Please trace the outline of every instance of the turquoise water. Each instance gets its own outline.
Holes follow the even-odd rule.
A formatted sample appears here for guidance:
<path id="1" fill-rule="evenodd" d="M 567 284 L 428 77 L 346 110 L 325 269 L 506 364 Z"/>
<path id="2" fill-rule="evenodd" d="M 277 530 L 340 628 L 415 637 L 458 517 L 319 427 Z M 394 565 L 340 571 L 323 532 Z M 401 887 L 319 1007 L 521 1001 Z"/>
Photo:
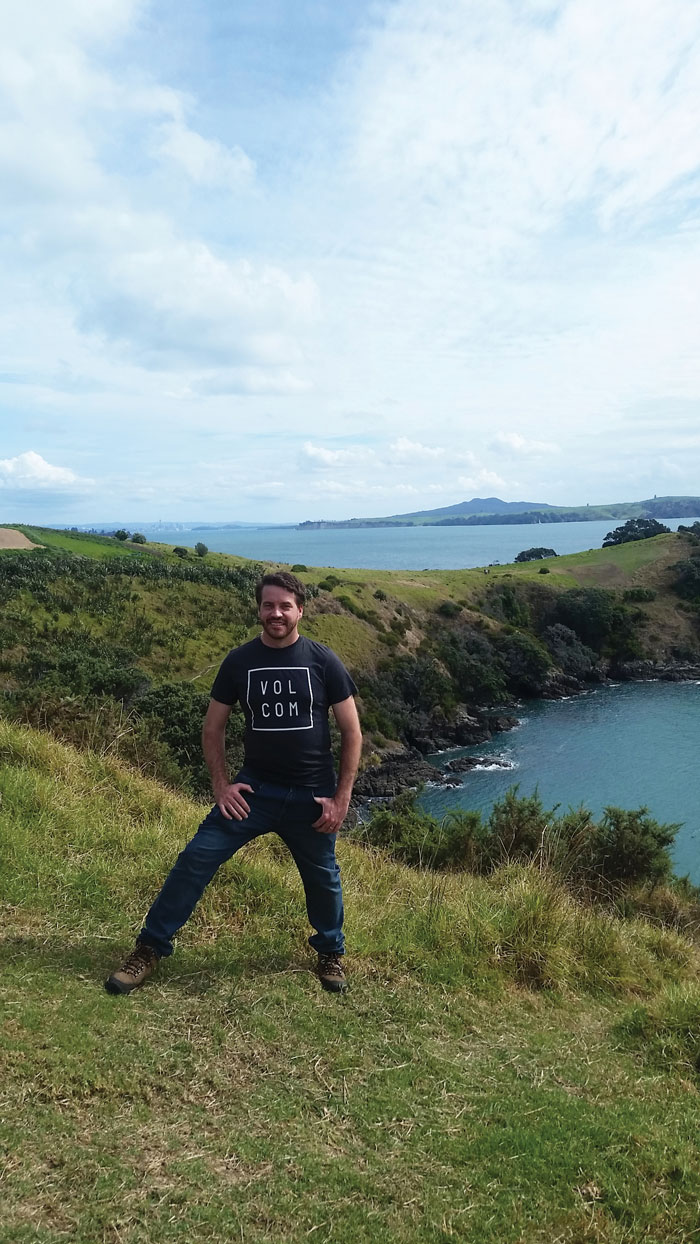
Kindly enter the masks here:
<path id="1" fill-rule="evenodd" d="M 659 822 L 682 822 L 673 851 L 675 871 L 700 883 L 700 683 L 628 683 L 599 689 L 566 700 L 525 702 L 520 709 L 522 723 L 517 729 L 494 737 L 490 742 L 444 754 L 442 760 L 458 755 L 498 756 L 509 761 L 512 769 L 473 770 L 463 775 L 463 785 L 452 789 L 430 788 L 422 798 L 426 809 L 438 816 L 455 807 L 488 811 L 512 784 L 519 784 L 520 794 L 529 795 L 537 788 L 546 807 L 584 805 L 597 815 L 609 804 L 631 809 L 645 805 Z"/>
<path id="2" fill-rule="evenodd" d="M 191 547 L 201 539 L 211 550 L 264 560 L 341 568 L 358 567 L 380 569 L 450 569 L 481 566 L 497 561 L 503 564 L 513 561 L 518 552 L 533 546 L 553 548 L 560 555 L 600 547 L 606 534 L 623 520 L 579 523 L 472 527 L 410 527 L 406 528 L 297 530 L 293 528 L 213 529 L 199 532 L 162 529 L 152 535 L 153 540 Z M 694 519 L 667 520 L 666 525 L 675 530 L 680 522 L 688 526 Z"/>

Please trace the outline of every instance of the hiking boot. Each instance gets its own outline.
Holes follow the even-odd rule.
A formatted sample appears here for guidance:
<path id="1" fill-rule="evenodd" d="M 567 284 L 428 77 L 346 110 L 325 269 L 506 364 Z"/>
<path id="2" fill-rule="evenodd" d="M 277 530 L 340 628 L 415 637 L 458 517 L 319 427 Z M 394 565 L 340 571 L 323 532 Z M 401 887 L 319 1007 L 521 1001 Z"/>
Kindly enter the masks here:
<path id="1" fill-rule="evenodd" d="M 336 952 L 323 954 L 319 952 L 316 973 L 324 990 L 341 993 L 347 991 L 348 987 L 343 965 L 343 957 Z"/>
<path id="2" fill-rule="evenodd" d="M 105 989 L 112 994 L 127 994 L 140 986 L 155 969 L 159 960 L 157 952 L 150 946 L 142 942 L 137 942 L 135 947 L 121 967 L 110 976 L 105 983 Z"/>

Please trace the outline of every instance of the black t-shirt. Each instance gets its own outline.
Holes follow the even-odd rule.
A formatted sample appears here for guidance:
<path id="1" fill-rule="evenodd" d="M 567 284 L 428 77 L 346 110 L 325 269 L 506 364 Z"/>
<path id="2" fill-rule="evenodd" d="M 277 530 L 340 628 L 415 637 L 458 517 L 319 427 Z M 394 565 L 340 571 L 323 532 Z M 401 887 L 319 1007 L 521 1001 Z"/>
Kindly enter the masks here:
<path id="1" fill-rule="evenodd" d="M 223 661 L 212 688 L 211 698 L 228 705 L 240 703 L 245 717 L 245 767 L 262 780 L 310 787 L 334 785 L 334 778 L 328 717 L 329 708 L 355 694 L 357 688 L 339 658 L 325 645 L 302 636 L 292 645 L 282 648 L 270 647 L 257 638 L 231 651 Z"/>

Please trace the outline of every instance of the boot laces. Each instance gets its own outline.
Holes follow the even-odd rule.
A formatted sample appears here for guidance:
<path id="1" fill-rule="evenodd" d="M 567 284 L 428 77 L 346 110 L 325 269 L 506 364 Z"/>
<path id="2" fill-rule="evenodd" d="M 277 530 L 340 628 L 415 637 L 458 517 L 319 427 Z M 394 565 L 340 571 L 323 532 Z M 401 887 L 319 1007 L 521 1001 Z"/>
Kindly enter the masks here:
<path id="1" fill-rule="evenodd" d="M 125 961 L 121 969 L 125 974 L 134 977 L 138 976 L 146 967 L 150 966 L 155 956 L 155 952 L 149 947 L 144 944 L 138 944 Z"/>
<path id="2" fill-rule="evenodd" d="M 325 974 L 330 974 L 340 976 L 344 975 L 341 957 L 338 953 L 319 954 L 319 969 Z"/>

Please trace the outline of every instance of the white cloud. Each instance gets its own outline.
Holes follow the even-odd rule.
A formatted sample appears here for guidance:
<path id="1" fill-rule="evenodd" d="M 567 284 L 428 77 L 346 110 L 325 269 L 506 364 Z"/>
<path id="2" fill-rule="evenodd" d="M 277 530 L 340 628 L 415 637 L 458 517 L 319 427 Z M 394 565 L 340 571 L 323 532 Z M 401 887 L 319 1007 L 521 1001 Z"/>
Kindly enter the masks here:
<path id="1" fill-rule="evenodd" d="M 463 489 L 465 493 L 477 494 L 482 490 L 487 489 L 506 490 L 510 491 L 507 481 L 497 474 L 491 471 L 483 469 L 478 474 L 468 477 L 460 476 L 457 481 L 458 486 Z"/>
<path id="2" fill-rule="evenodd" d="M 195 184 L 205 187 L 220 187 L 235 191 L 250 184 L 254 176 L 255 169 L 254 162 L 238 145 L 230 149 L 217 140 L 207 139 L 179 120 L 164 122 L 159 128 L 154 144 L 154 149 L 157 156 L 170 161 L 181 168 Z"/>
<path id="3" fill-rule="evenodd" d="M 501 452 L 511 453 L 516 456 L 541 456 L 560 452 L 559 446 L 552 442 L 541 441 L 526 438 L 517 433 L 509 432 L 499 432 L 488 447 Z"/>
<path id="4" fill-rule="evenodd" d="M 649 494 L 664 471 L 676 491 L 694 492 L 700 472 L 697 411 L 700 400 L 700 238 L 695 205 L 700 189 L 700 9 L 682 0 L 499 0 L 438 5 L 422 0 L 351 6 L 356 36 L 324 58 L 315 79 L 290 51 L 289 74 L 269 93 L 256 75 L 268 52 L 253 0 L 243 0 L 247 50 L 195 41 L 217 21 L 191 22 L 195 43 L 187 49 L 178 7 L 137 0 L 25 0 L 5 25 L 0 53 L 0 175 L 6 188 L 0 207 L 2 377 L 17 439 L 5 441 L 6 462 L 33 442 L 65 462 L 65 445 L 89 442 L 94 474 L 137 471 L 124 421 L 138 431 L 139 450 L 159 479 L 163 437 L 179 446 L 184 477 L 203 434 L 224 439 L 235 431 L 243 474 L 260 479 L 269 469 L 249 446 L 261 429 L 299 438 L 274 452 L 297 496 L 309 486 L 336 490 L 338 518 L 349 511 L 395 511 L 401 487 L 416 509 L 484 493 L 552 500 L 611 500 L 640 480 Z M 640 427 L 639 409 L 652 412 L 652 427 Z"/>
<path id="5" fill-rule="evenodd" d="M 204 368 L 227 373 L 217 385 L 215 375 L 207 376 L 198 391 L 295 393 L 309 387 L 309 379 L 295 372 L 303 361 L 302 337 L 318 312 L 317 288 L 311 275 L 206 239 L 186 210 L 182 187 L 204 195 L 214 189 L 250 193 L 255 165 L 239 145 L 203 136 L 186 120 L 193 101 L 182 92 L 129 72 L 116 73 L 106 61 L 122 36 L 133 32 L 142 3 L 70 0 L 58 6 L 30 0 L 4 29 L 0 60 L 0 94 L 6 118 L 0 126 L 0 174 L 6 187 L 0 221 L 15 243 L 3 253 L 6 301 L 13 304 L 19 322 L 26 313 L 25 337 L 32 342 L 33 370 L 49 371 L 55 339 L 44 339 L 37 330 L 47 312 L 74 320 L 73 354 L 88 337 L 95 371 L 127 356 L 136 368 L 181 371 Z M 180 180 L 158 183 L 158 165 L 166 165 Z"/>
<path id="6" fill-rule="evenodd" d="M 303 445 L 303 457 L 314 465 L 323 468 L 336 467 L 340 465 L 352 465 L 369 460 L 374 459 L 374 451 L 363 447 L 332 450 L 308 441 Z"/>
<path id="7" fill-rule="evenodd" d="M 401 436 L 390 445 L 390 450 L 393 455 L 404 460 L 417 458 L 423 460 L 427 458 L 439 459 L 444 458 L 446 452 L 444 448 L 436 446 L 428 446 Z"/>
<path id="8" fill-rule="evenodd" d="M 93 481 L 79 476 L 70 469 L 53 465 L 48 462 L 40 455 L 33 451 L 28 451 L 13 458 L 0 460 L 0 488 L 10 491 L 21 491 L 46 490 L 54 492 L 83 490 L 92 486 Z"/>
<path id="9" fill-rule="evenodd" d="M 215 253 L 205 242 L 180 237 L 165 216 L 100 208 L 83 210 L 78 217 L 84 247 L 91 252 L 91 264 L 75 277 L 72 291 L 77 310 L 77 323 L 81 331 L 128 349 L 134 360 L 143 366 L 177 371 L 204 365 L 227 368 L 240 363 L 273 369 L 299 363 L 302 355 L 294 337 L 302 324 L 311 322 L 317 310 L 317 290 L 309 275 L 295 279 L 277 265 L 256 265 L 246 259 L 231 260 Z"/>

